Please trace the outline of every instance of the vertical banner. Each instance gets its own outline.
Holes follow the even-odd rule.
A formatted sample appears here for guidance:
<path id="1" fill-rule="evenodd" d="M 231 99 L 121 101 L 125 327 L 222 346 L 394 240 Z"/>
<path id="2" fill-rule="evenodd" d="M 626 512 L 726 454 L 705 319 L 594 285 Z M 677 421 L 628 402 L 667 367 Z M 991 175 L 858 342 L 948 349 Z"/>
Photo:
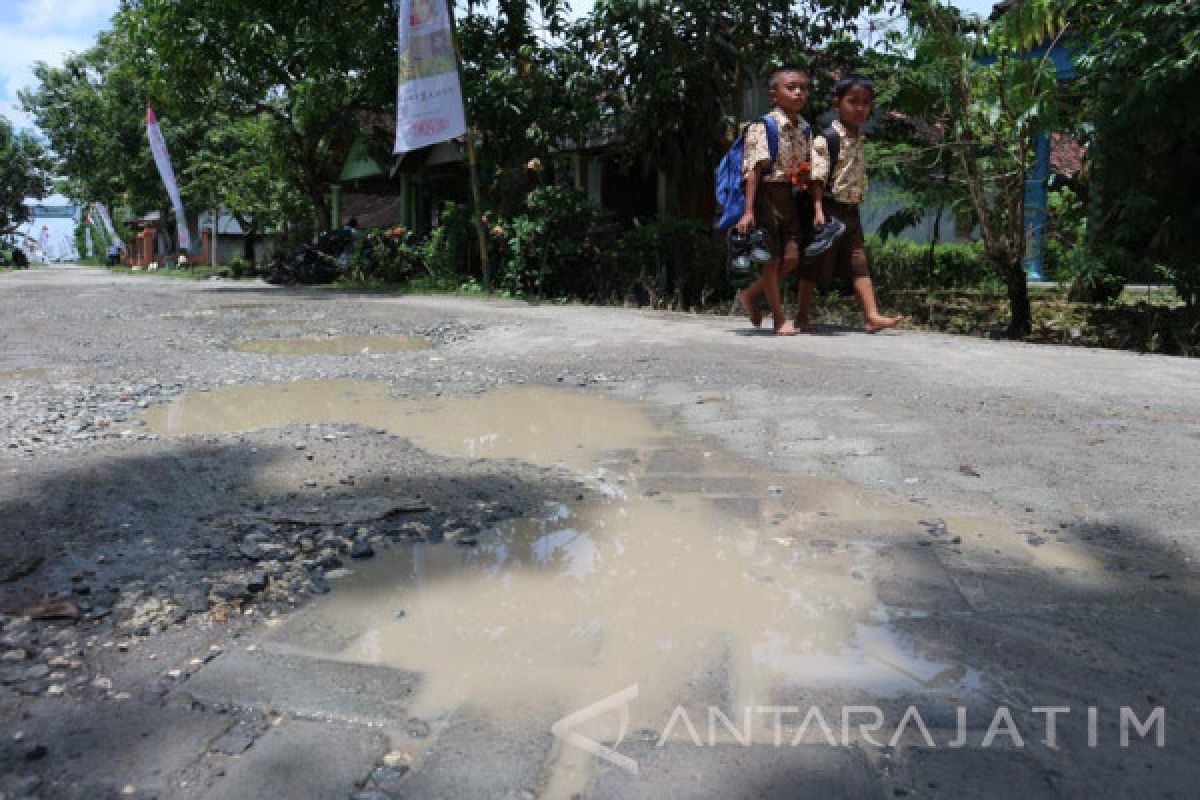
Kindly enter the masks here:
<path id="1" fill-rule="evenodd" d="M 92 204 L 92 210 L 100 219 L 103 230 L 111 243 L 115 243 L 123 249 L 124 247 L 123 243 L 118 237 L 110 215 L 107 208 L 103 203 L 98 202 Z"/>
<path id="2" fill-rule="evenodd" d="M 94 248 L 91 225 L 89 219 L 89 225 L 85 227 L 84 231 L 85 235 L 85 242 L 86 258 L 90 260 L 94 258 Z"/>
<path id="3" fill-rule="evenodd" d="M 191 251 L 191 243 L 184 208 L 166 144 L 152 108 L 147 107 L 147 129 L 151 150 L 159 172 L 172 203 L 177 222 L 178 246 L 181 251 Z"/>
<path id="4" fill-rule="evenodd" d="M 38 240 L 38 244 L 41 251 L 43 261 L 47 263 L 50 261 L 50 235 L 48 226 L 43 225 L 40 232 Z"/>
<path id="5" fill-rule="evenodd" d="M 400 154 L 465 135 L 466 130 L 465 115 L 456 55 L 453 44 L 447 0 L 401 0 L 399 15 L 399 83 L 395 153 Z"/>

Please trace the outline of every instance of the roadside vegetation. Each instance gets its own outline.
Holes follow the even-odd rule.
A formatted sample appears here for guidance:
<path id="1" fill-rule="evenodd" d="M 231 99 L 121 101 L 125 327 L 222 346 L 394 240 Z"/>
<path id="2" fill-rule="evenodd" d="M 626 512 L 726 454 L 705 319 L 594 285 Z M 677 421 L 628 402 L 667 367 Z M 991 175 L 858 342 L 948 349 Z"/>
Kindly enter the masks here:
<path id="1" fill-rule="evenodd" d="M 1021 0 L 991 22 L 930 0 L 901 3 L 902 18 L 867 37 L 855 34 L 858 19 L 887 11 L 874 0 L 820 0 L 803 9 L 782 0 L 661 2 L 601 0 L 582 18 L 558 0 L 491 4 L 455 3 L 465 96 L 479 156 L 480 206 L 471 203 L 465 175 L 436 201 L 437 225 L 361 231 L 343 283 L 360 288 L 491 293 L 520 298 L 704 311 L 726 310 L 740 279 L 727 268 L 724 243 L 711 232 L 711 176 L 772 63 L 803 63 L 815 79 L 809 119 L 821 120 L 835 75 L 853 70 L 878 79 L 878 121 L 872 136 L 873 180 L 896 189 L 899 204 L 870 245 L 881 299 L 922 325 L 947 331 L 1192 355 L 1200 339 L 1200 206 L 1193 199 L 1199 180 L 1200 4 L 1183 0 Z M 224 267 L 233 279 L 270 270 L 259 243 L 269 236 L 285 254 L 337 224 L 330 191 L 356 142 L 371 141 L 371 122 L 395 110 L 395 2 L 368 0 L 355 14 L 332 14 L 317 0 L 230 5 L 222 0 L 129 0 L 94 46 L 58 67 L 37 66 L 38 87 L 21 98 L 46 135 L 67 193 L 80 202 L 106 202 L 120 221 L 169 206 L 150 160 L 139 110 L 150 97 L 164 123 L 188 209 L 224 208 L 246 231 L 242 261 Z M 1024 261 L 1030 249 L 1025 186 L 1036 170 L 1038 144 L 1051 134 L 1070 143 L 1080 162 L 1050 179 L 1044 277 L 1065 287 L 1050 294 L 1028 283 Z M 662 187 L 657 207 L 605 209 L 593 205 L 571 165 L 582 149 L 620 171 L 635 187 Z M 900 235 L 929 212 L 955 219 L 975 242 L 946 241 L 936 226 L 931 244 L 909 244 Z M 1170 293 L 1125 295 L 1129 285 L 1162 285 Z M 836 286 L 826 302 L 828 319 L 837 319 Z M 1070 53 L 1067 71 L 1051 52 Z M 388 164 L 388 148 L 370 155 Z"/>

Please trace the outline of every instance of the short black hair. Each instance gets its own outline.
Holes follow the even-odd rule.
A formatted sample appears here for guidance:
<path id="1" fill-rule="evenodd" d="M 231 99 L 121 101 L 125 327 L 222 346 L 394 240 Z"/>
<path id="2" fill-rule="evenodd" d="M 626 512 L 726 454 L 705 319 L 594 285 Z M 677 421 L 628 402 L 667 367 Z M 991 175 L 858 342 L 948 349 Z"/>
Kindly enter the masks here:
<path id="1" fill-rule="evenodd" d="M 810 77 L 808 70 L 801 66 L 794 64 L 784 64 L 773 69 L 770 74 L 768 85 L 771 88 L 775 88 L 780 77 L 781 76 L 788 73 L 798 73 L 806 77 Z"/>
<path id="2" fill-rule="evenodd" d="M 870 94 L 873 100 L 875 94 L 875 84 L 871 79 L 861 75 L 855 74 L 850 74 L 839 78 L 834 87 L 833 92 L 833 97 L 836 101 L 842 99 L 852 89 L 856 87 L 860 87 L 866 90 Z"/>

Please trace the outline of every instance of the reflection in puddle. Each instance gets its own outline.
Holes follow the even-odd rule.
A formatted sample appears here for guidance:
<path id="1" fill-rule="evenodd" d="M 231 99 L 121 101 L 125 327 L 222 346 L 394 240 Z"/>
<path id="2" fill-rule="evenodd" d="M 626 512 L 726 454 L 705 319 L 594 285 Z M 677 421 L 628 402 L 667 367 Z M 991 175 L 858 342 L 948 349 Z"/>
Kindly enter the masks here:
<path id="1" fill-rule="evenodd" d="M 354 336 L 311 339 L 272 339 L 256 340 L 237 343 L 232 349 L 241 352 L 275 355 L 347 355 L 390 354 L 430 349 L 430 343 L 421 339 L 398 335 L 379 335 L 375 336 Z"/>
<path id="2" fill-rule="evenodd" d="M 781 686 L 856 688 L 879 694 L 958 687 L 968 675 L 962 668 L 923 657 L 893 630 L 871 584 L 872 554 L 870 546 L 843 547 L 831 552 L 788 548 L 766 541 L 741 520 L 724 515 L 700 495 L 680 493 L 650 498 L 616 496 L 571 508 L 561 508 L 540 519 L 503 524 L 470 549 L 447 544 L 406 547 L 360 572 L 360 580 L 307 613 L 360 634 L 347 649 L 327 654 L 351 661 L 396 666 L 421 672 L 424 681 L 419 713 L 433 713 L 465 703 L 507 712 L 556 700 L 582 704 L 637 683 L 642 727 L 666 719 L 674 704 L 731 701 L 736 706 L 766 704 Z"/>
<path id="3" fill-rule="evenodd" d="M 407 403 L 391 397 L 385 384 L 330 381 L 226 388 L 184 397 L 146 415 L 151 429 L 165 435 L 230 432 L 297 423 L 356 423 L 410 438 L 421 447 L 451 456 L 519 460 L 539 465 L 565 465 L 592 480 L 594 499 L 549 499 L 540 511 L 457 541 L 403 545 L 356 569 L 356 579 L 293 617 L 270 634 L 277 646 L 345 661 L 393 666 L 422 674 L 412 713 L 436 719 L 462 704 L 509 718 L 579 709 L 632 685 L 639 688 L 630 728 L 660 731 L 675 706 L 734 708 L 775 705 L 790 692 L 822 697 L 956 696 L 981 689 L 983 677 L 967 665 L 934 657 L 896 627 L 897 620 L 923 612 L 882 602 L 876 586 L 909 582 L 909 596 L 928 602 L 922 581 L 950 581 L 934 556 L 928 564 L 906 563 L 903 547 L 929 538 L 918 522 L 929 509 L 880 499 L 842 482 L 774 473 L 658 427 L 639 406 L 592 395 L 545 389 L 509 388 L 478 397 Z M 1018 538 L 1000 524 L 952 519 L 963 553 L 981 557 Z M 586 785 L 591 767 L 586 757 L 569 749 L 559 752 L 546 796 L 570 796 Z M 1087 569 L 1085 557 L 1065 546 L 1023 552 L 1026 566 Z"/>

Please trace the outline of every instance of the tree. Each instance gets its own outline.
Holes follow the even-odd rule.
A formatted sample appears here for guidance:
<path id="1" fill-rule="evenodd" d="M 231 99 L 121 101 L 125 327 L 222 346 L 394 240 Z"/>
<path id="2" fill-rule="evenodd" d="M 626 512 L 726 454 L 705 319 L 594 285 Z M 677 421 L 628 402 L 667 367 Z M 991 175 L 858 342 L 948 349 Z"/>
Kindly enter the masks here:
<path id="1" fill-rule="evenodd" d="M 1013 23 L 985 27 L 936 2 L 925 0 L 908 4 L 909 20 L 913 36 L 911 62 L 893 76 L 901 88 L 896 92 L 897 105 L 941 132 L 937 141 L 924 147 L 925 166 L 950 170 L 950 179 L 961 188 L 982 236 L 986 254 L 1006 283 L 1010 309 L 1009 334 L 1014 339 L 1030 334 L 1032 322 L 1027 280 L 1023 262 L 1027 240 L 1025 221 L 1026 180 L 1034 160 L 1034 139 L 1055 127 L 1059 110 L 1059 87 L 1054 65 L 1046 58 L 1031 57 L 1029 42 L 1043 42 L 1048 24 L 1040 24 L 1034 37 L 1024 31 L 1025 10 L 1018 5 Z"/>
<path id="2" fill-rule="evenodd" d="M 517 24 L 502 17 L 472 11 L 456 25 L 461 52 L 464 93 L 470 124 L 481 134 L 483 163 L 488 174 L 511 167 L 524 166 L 530 159 L 546 155 L 549 150 L 571 143 L 584 143 L 598 135 L 606 115 L 603 106 L 604 88 L 597 70 L 583 44 L 583 26 L 554 21 L 548 24 L 560 34 L 545 42 L 536 35 L 527 21 Z"/>
<path id="3" fill-rule="evenodd" d="M 65 193 L 78 203 L 105 202 L 111 209 L 126 208 L 136 213 L 167 207 L 168 201 L 150 152 L 145 127 L 145 107 L 148 94 L 145 80 L 129 60 L 130 44 L 116 32 L 101 33 L 96 45 L 83 53 L 70 55 L 60 68 L 40 62 L 34 65 L 37 87 L 19 93 L 24 109 L 33 116 L 56 157 Z M 194 151 L 203 129 L 201 124 L 183 125 L 174 120 L 162 127 L 169 146 L 176 156 Z"/>
<path id="4" fill-rule="evenodd" d="M 1200 4 L 1190 0 L 1145 0 L 1135 3 L 1118 0 L 1076 0 L 1069 15 L 1084 49 L 1079 65 L 1087 118 L 1092 123 L 1093 241 L 1100 254 L 1125 269 L 1158 267 L 1190 308 L 1200 306 L 1200 203 L 1196 203 L 1196 187 L 1200 185 L 1200 113 Z"/>
<path id="5" fill-rule="evenodd" d="M 866 0 L 813 0 L 803 3 L 775 0 L 730 3 L 725 0 L 671 0 L 650 4 L 632 0 L 599 0 L 588 20 L 587 39 L 607 82 L 608 95 L 616 100 L 615 127 L 628 155 L 685 180 L 710 181 L 714 168 L 732 140 L 742 115 L 743 94 L 748 88 L 764 86 L 770 67 L 794 61 L 810 68 L 819 87 L 831 88 L 826 77 L 833 70 L 857 65 L 862 45 L 848 33 L 860 13 L 883 4 Z"/>
<path id="6" fill-rule="evenodd" d="M 262 117 L 231 118 L 223 115 L 217 115 L 210 120 L 198 149 L 189 155 L 180 176 L 184 192 L 200 201 L 209 209 L 228 209 L 244 233 L 243 256 L 250 264 L 256 263 L 256 241 L 263 231 L 280 228 L 294 215 L 305 208 L 305 202 L 295 189 L 302 184 L 299 176 L 289 173 L 289 167 L 275 150 L 271 121 Z"/>
<path id="7" fill-rule="evenodd" d="M 10 123 L 0 115 L 0 235 L 11 234 L 30 218 L 28 207 L 24 204 L 27 198 L 40 199 L 50 192 L 52 163 L 39 142 L 31 134 L 14 131 Z"/>
<path id="8" fill-rule="evenodd" d="M 115 28 L 130 40 L 132 57 L 147 78 L 152 95 L 186 116 L 205 119 L 218 112 L 231 118 L 261 116 L 271 120 L 272 144 L 299 173 L 302 189 L 323 229 L 332 223 L 323 189 L 338 176 L 356 132 L 354 115 L 359 110 L 392 107 L 396 86 L 396 4 L 390 0 L 347 0 L 333 5 L 325 0 L 262 0 L 250 4 L 228 0 L 129 0 L 115 18 Z"/>

